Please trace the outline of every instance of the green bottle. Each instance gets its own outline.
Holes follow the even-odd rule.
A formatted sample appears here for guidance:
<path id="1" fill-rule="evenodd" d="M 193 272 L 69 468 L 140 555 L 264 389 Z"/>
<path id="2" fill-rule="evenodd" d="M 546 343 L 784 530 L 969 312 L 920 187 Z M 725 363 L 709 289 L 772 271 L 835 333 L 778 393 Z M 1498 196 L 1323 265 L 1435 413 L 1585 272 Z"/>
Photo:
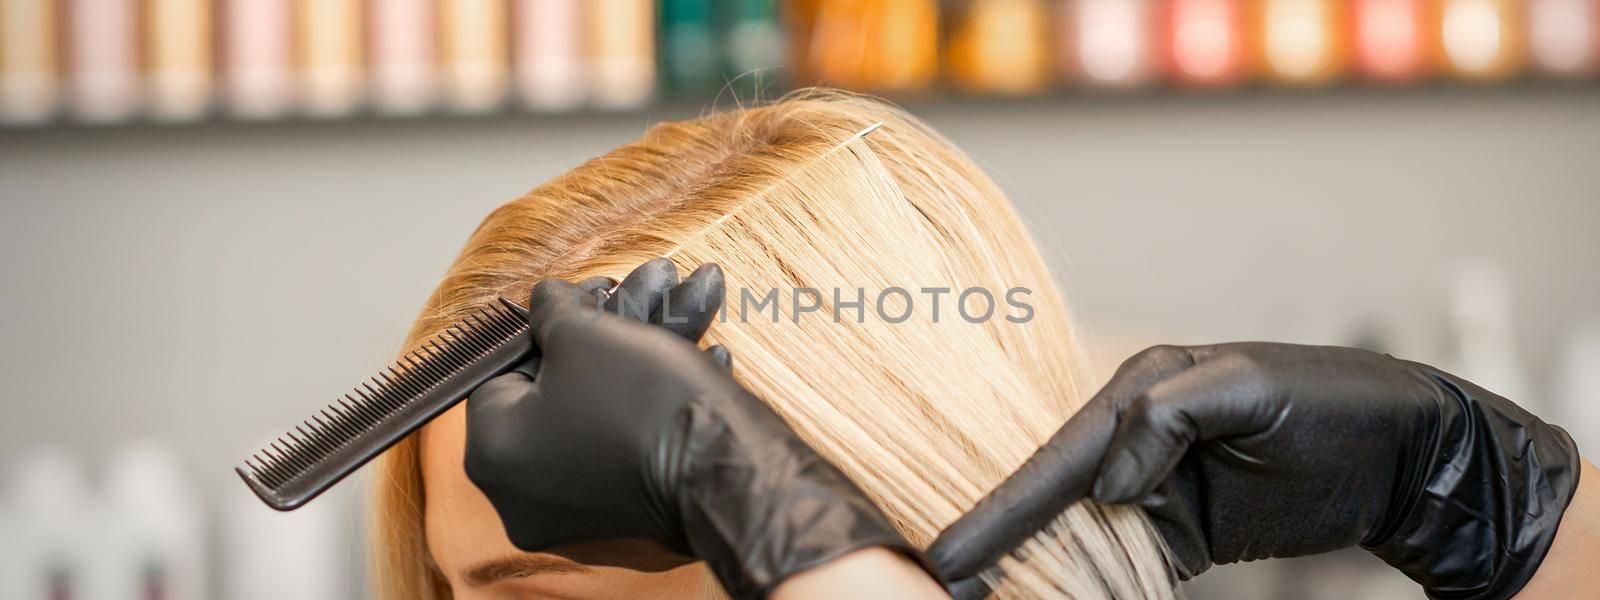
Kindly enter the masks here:
<path id="1" fill-rule="evenodd" d="M 722 84 L 720 62 L 721 52 L 715 24 L 715 0 L 660 0 L 659 60 L 663 87 L 667 94 L 698 96 L 707 91 L 715 92 Z"/>
<path id="2" fill-rule="evenodd" d="M 788 79 L 783 76 L 786 49 L 778 18 L 776 0 L 719 0 L 722 46 L 722 75 L 729 84 L 730 91 L 742 100 L 770 99 L 782 93 L 781 83 Z"/>

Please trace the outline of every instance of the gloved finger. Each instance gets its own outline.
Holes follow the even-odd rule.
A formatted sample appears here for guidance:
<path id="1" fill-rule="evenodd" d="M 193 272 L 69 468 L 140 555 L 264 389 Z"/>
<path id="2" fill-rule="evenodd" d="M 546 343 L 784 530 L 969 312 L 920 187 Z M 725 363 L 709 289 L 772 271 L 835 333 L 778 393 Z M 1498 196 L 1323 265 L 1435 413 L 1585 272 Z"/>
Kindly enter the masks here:
<path id="1" fill-rule="evenodd" d="M 505 436 L 516 435 L 515 428 L 503 427 L 504 422 L 515 419 L 514 413 L 524 407 L 522 400 L 528 397 L 534 383 L 523 373 L 514 370 L 491 378 L 473 391 L 466 401 L 466 458 L 464 465 L 468 478 L 481 490 L 492 490 L 504 475 L 512 470 L 505 468 L 504 461 L 516 458 L 496 449 L 509 448 Z"/>
<path id="2" fill-rule="evenodd" d="M 1133 402 L 1123 414 L 1094 487 L 1094 499 L 1108 503 L 1128 503 L 1147 496 L 1168 477 L 1192 444 L 1224 436 L 1246 435 L 1263 431 L 1272 426 L 1280 416 L 1279 403 L 1266 375 L 1254 361 L 1241 354 L 1224 352 L 1204 360 L 1195 366 L 1155 384 Z"/>
<path id="3" fill-rule="evenodd" d="M 727 348 L 721 345 L 716 345 L 707 348 L 705 352 L 714 360 L 724 367 L 728 371 L 732 372 L 732 357 Z"/>
<path id="4" fill-rule="evenodd" d="M 496 417 L 485 415 L 497 415 L 509 408 L 509 404 L 522 397 L 526 391 L 534 385 L 532 378 L 526 373 L 515 369 L 490 379 L 472 391 L 467 400 L 467 416 L 469 433 L 473 428 L 472 424 L 478 420 L 486 418 L 492 419 Z"/>
<path id="5" fill-rule="evenodd" d="M 1087 494 L 1116 427 L 1118 411 L 1155 383 L 1193 365 L 1190 357 L 1182 347 L 1157 346 L 1127 359 L 1103 388 L 1016 471 L 936 537 L 926 552 L 946 578 L 952 581 L 973 578 L 1012 551 Z"/>
<path id="6" fill-rule="evenodd" d="M 611 291 L 619 284 L 616 280 L 607 276 L 594 276 L 580 281 L 577 286 L 595 298 L 598 303 L 602 303 L 609 298 Z"/>
<path id="7" fill-rule="evenodd" d="M 607 300 L 604 309 L 608 313 L 632 318 L 645 323 L 662 303 L 668 291 L 679 283 L 679 278 L 675 264 L 664 258 L 657 258 L 646 262 L 633 270 L 617 287 Z"/>
<path id="8" fill-rule="evenodd" d="M 659 325 L 693 342 L 697 342 L 711 325 L 722 305 L 724 294 L 724 278 L 721 268 L 713 262 L 701 265 L 687 278 L 668 292 L 660 306 L 651 314 L 649 322 Z"/>
<path id="9" fill-rule="evenodd" d="M 578 287 L 568 282 L 554 279 L 547 279 L 539 282 L 532 288 L 528 305 L 530 334 L 533 338 L 535 348 L 542 351 L 548 338 L 551 324 L 563 320 L 565 316 L 587 314 L 584 318 L 596 318 L 601 315 L 594 314 L 592 297 Z"/>

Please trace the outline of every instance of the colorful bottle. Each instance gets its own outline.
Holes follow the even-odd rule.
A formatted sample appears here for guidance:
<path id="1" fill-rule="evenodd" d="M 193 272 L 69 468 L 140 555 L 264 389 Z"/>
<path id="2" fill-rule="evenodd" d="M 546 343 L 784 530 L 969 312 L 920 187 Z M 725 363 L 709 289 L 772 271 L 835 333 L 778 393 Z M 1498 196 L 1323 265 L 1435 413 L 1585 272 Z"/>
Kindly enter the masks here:
<path id="1" fill-rule="evenodd" d="M 1345 66 L 1348 47 L 1345 37 L 1347 29 L 1343 22 L 1346 14 L 1344 0 L 1257 0 L 1257 45 L 1262 55 L 1261 62 L 1265 72 L 1274 80 L 1282 83 L 1305 86 L 1325 84 L 1342 74 Z"/>
<path id="2" fill-rule="evenodd" d="M 35 124 L 47 121 L 56 111 L 59 91 L 55 33 L 57 16 L 54 3 L 49 0 L 0 0 L 0 122 L 12 124 Z"/>
<path id="3" fill-rule="evenodd" d="M 721 84 L 721 41 L 718 37 L 714 20 L 715 9 L 712 0 L 661 0 L 660 5 L 661 12 L 659 33 L 660 39 L 659 67 L 665 90 L 669 93 L 688 92 L 693 93 L 713 91 Z"/>
<path id="4" fill-rule="evenodd" d="M 1579 77 L 1594 73 L 1600 60 L 1600 0 L 1529 0 L 1528 11 L 1529 44 L 1533 61 L 1543 73 L 1559 77 Z"/>
<path id="5" fill-rule="evenodd" d="M 342 116 L 353 112 L 361 103 L 364 85 L 362 26 L 358 0 L 299 0 L 297 5 L 298 51 L 302 103 L 307 113 L 316 116 Z"/>
<path id="6" fill-rule="evenodd" d="M 370 64 L 369 86 L 372 102 L 380 113 L 392 115 L 411 115 L 421 113 L 432 107 L 437 98 L 438 90 L 435 59 L 435 3 L 431 0 L 376 0 L 368 4 L 367 27 L 369 34 Z"/>
<path id="7" fill-rule="evenodd" d="M 1245 79 L 1248 70 L 1244 32 L 1245 14 L 1242 0 L 1167 0 L 1159 14 L 1161 55 L 1168 75 L 1182 84 L 1201 87 L 1223 87 L 1236 84 Z"/>
<path id="8" fill-rule="evenodd" d="M 583 28 L 584 16 L 580 0 L 515 0 L 513 7 L 514 28 L 512 65 L 514 70 L 517 95 L 525 107 L 539 111 L 557 111 L 570 110 L 580 105 L 587 95 L 586 89 Z"/>
<path id="9" fill-rule="evenodd" d="M 1440 42 L 1446 70 L 1461 79 L 1473 81 L 1491 81 L 1504 79 L 1516 73 L 1525 59 L 1525 45 L 1522 15 L 1519 2 L 1512 0 L 1443 0 L 1440 6 Z"/>
<path id="10" fill-rule="evenodd" d="M 499 108 L 508 95 L 510 86 L 507 5 L 499 0 L 445 0 L 441 6 L 441 52 L 443 75 L 448 105 L 453 111 L 465 113 L 487 112 Z"/>
<path id="11" fill-rule="evenodd" d="M 222 90 L 227 109 L 236 116 L 249 119 L 274 118 L 288 113 L 294 106 L 297 94 L 293 56 L 293 0 L 226 0 L 221 8 L 222 48 Z"/>
<path id="12" fill-rule="evenodd" d="M 210 108 L 213 91 L 212 3 L 208 0 L 145 0 L 144 54 L 147 72 L 147 90 L 151 115 L 160 121 L 190 121 L 203 117 Z"/>
<path id="13" fill-rule="evenodd" d="M 935 0 L 811 0 L 790 5 L 791 35 L 796 49 L 792 61 L 803 80 L 824 85 L 885 92 L 919 91 L 929 87 L 939 72 L 939 6 Z"/>
<path id="14" fill-rule="evenodd" d="M 753 98 L 768 92 L 768 88 L 783 80 L 785 53 L 783 34 L 779 26 L 775 0 L 723 0 L 720 22 L 722 40 L 722 78 L 738 98 Z"/>
<path id="15" fill-rule="evenodd" d="M 1436 23 L 1427 0 L 1351 0 L 1352 59 L 1357 72 L 1369 81 L 1395 84 L 1412 82 L 1430 75 L 1435 58 Z"/>
<path id="16" fill-rule="evenodd" d="M 1058 63 L 1062 65 L 1066 76 L 1091 86 L 1114 88 L 1132 88 L 1148 83 L 1152 78 L 1155 62 L 1155 13 L 1153 0 L 1068 0 L 1058 13 L 1063 34 L 1058 37 Z"/>
<path id="17" fill-rule="evenodd" d="M 621 110 L 638 108 L 650 100 L 655 90 L 654 25 L 654 3 L 650 0 L 591 0 L 585 4 L 589 11 L 585 20 L 589 54 L 589 64 L 593 78 L 592 98 L 596 107 L 608 110 Z"/>
<path id="18" fill-rule="evenodd" d="M 1040 91 L 1048 84 L 1052 57 L 1047 40 L 1049 33 L 1048 9 L 1040 0 L 972 0 L 956 18 L 948 49 L 951 75 L 960 86 L 972 92 L 1003 94 L 1024 94 Z"/>
<path id="19" fill-rule="evenodd" d="M 135 0 L 69 0 L 68 7 L 68 84 L 73 115 L 86 122 L 103 123 L 125 121 L 133 116 L 139 105 L 139 50 L 137 42 L 138 14 Z"/>

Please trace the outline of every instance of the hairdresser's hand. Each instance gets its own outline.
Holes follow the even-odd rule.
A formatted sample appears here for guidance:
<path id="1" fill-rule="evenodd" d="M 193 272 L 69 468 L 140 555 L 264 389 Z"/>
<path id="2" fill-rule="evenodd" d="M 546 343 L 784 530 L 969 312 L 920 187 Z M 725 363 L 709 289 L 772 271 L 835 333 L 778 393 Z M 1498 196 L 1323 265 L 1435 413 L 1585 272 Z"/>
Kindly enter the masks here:
<path id="1" fill-rule="evenodd" d="M 1576 486 L 1578 456 L 1570 437 L 1507 400 L 1432 367 L 1355 349 L 1264 343 L 1239 343 L 1198 347 L 1154 347 L 1125 362 L 1109 383 L 1014 475 L 939 536 L 928 553 L 957 587 L 956 597 L 975 597 L 984 591 L 975 575 L 1086 493 L 1105 503 L 1141 502 L 1175 556 L 1180 576 L 1188 579 L 1215 564 L 1320 553 L 1359 544 L 1423 585 L 1432 597 L 1497 598 L 1513 595 L 1537 569 Z"/>
<path id="2" fill-rule="evenodd" d="M 725 363 L 661 328 L 595 311 L 586 291 L 561 281 L 544 281 L 533 287 L 529 322 L 542 362 L 534 379 L 516 371 L 487 382 L 468 399 L 466 473 L 494 504 L 514 545 L 533 552 L 578 542 L 643 538 L 706 561 L 734 597 L 760 597 L 791 576 L 860 548 L 884 546 L 918 556 L 871 502 L 831 464 L 818 456 L 767 406 L 744 390 L 732 377 Z M 721 275 L 716 265 L 705 265 L 688 279 L 714 281 L 720 301 Z"/>

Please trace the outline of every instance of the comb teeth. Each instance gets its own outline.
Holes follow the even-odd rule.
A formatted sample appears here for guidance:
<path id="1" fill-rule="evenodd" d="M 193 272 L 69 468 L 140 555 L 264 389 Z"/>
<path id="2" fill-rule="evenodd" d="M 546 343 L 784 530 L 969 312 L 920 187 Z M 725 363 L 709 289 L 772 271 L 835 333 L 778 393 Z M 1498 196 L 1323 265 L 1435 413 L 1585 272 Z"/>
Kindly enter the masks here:
<path id="1" fill-rule="evenodd" d="M 399 358 L 396 362 L 252 455 L 236 471 L 259 497 L 276 510 L 290 510 L 305 503 L 414 430 L 467 396 L 474 387 L 514 366 L 532 350 L 527 334 L 526 310 L 503 298 L 499 303 L 484 306 L 422 344 L 420 348 Z"/>

